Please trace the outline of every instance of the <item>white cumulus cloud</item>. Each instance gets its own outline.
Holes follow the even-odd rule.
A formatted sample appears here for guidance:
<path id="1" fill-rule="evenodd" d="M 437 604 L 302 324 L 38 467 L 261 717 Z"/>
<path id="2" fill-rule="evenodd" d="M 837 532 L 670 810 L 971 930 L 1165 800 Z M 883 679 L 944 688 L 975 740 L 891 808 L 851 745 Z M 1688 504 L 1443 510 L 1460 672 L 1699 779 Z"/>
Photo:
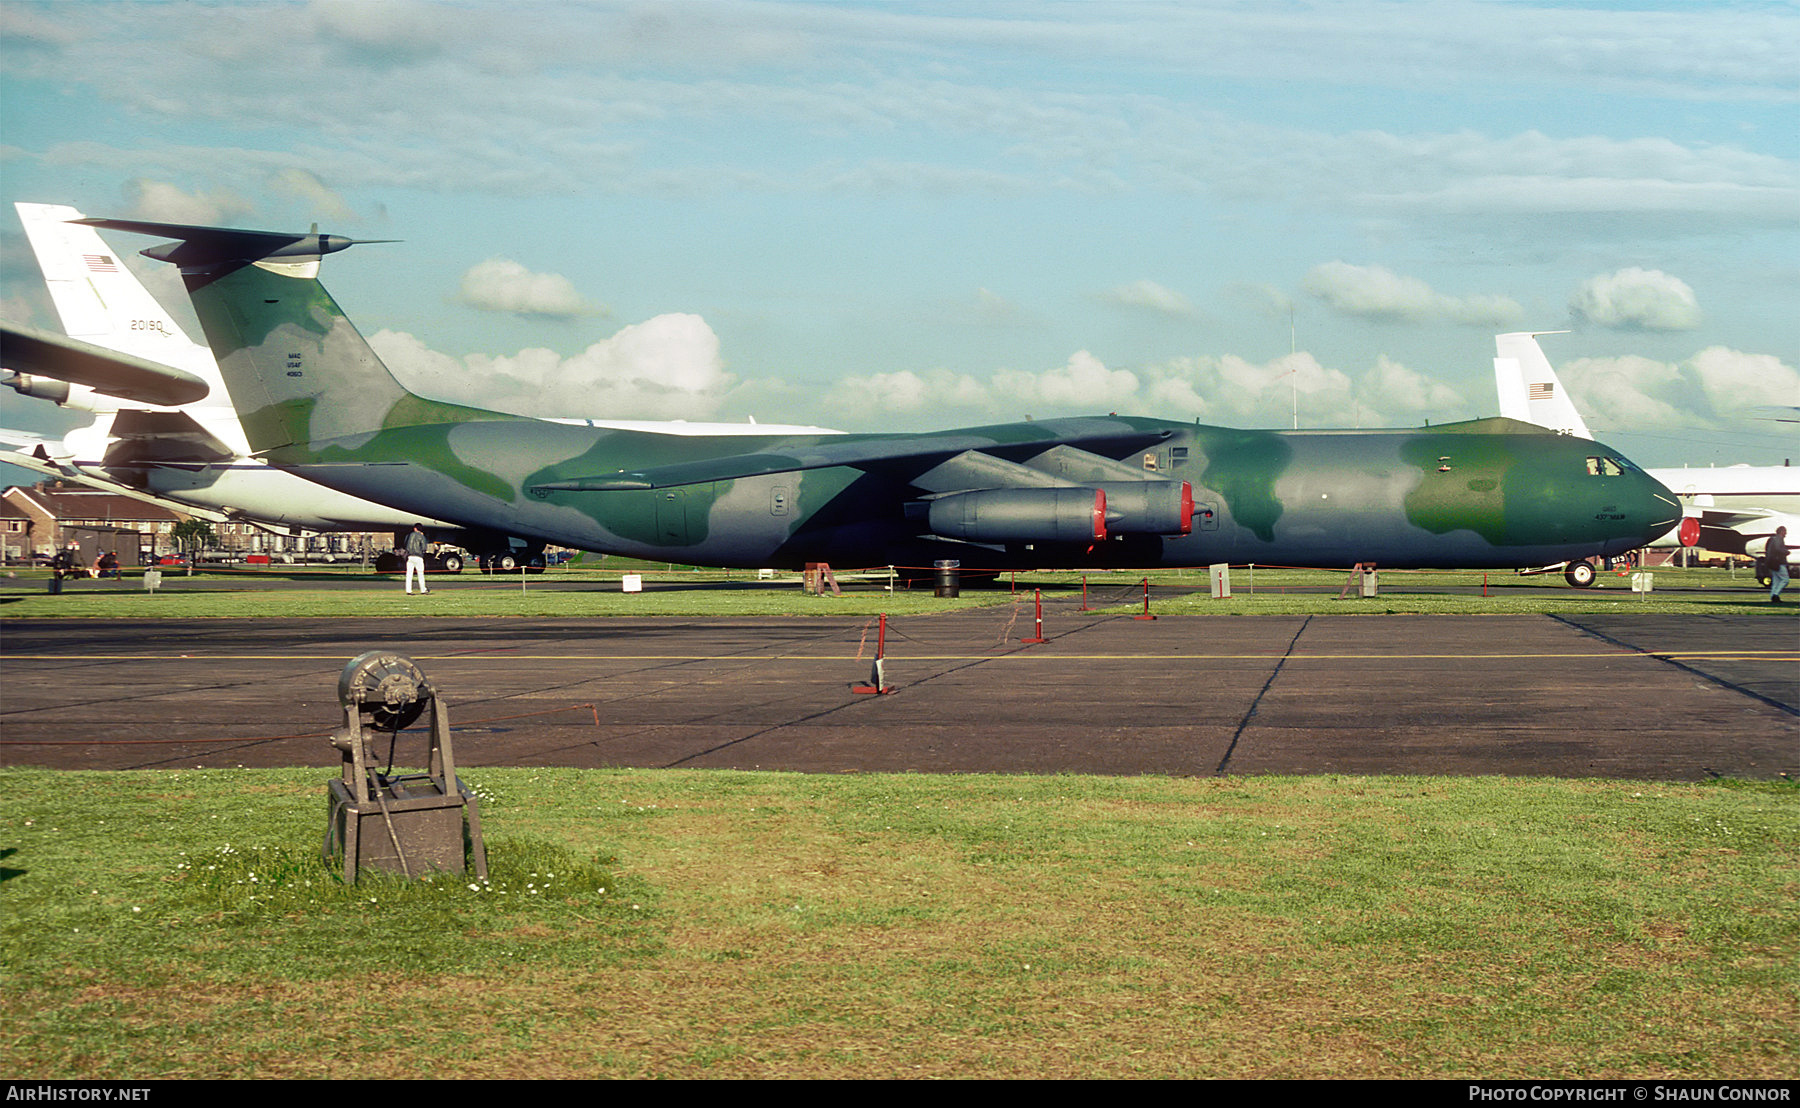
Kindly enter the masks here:
<path id="1" fill-rule="evenodd" d="M 921 374 L 908 370 L 849 378 L 838 382 L 833 390 L 833 404 L 845 410 L 868 415 L 925 413 L 959 409 L 972 412 L 985 406 L 991 398 L 989 390 L 971 377 L 944 369 L 934 369 Z"/>
<path id="2" fill-rule="evenodd" d="M 1002 369 L 994 374 L 993 385 L 996 403 L 1037 415 L 1052 411 L 1089 413 L 1114 409 L 1134 403 L 1139 385 L 1139 378 L 1129 370 L 1110 370 L 1087 350 L 1081 350 L 1072 355 L 1064 366 L 1039 373 Z"/>
<path id="3" fill-rule="evenodd" d="M 1385 355 L 1380 355 L 1374 368 L 1358 381 L 1356 390 L 1359 401 L 1369 410 L 1403 418 L 1406 423 L 1428 418 L 1440 419 L 1468 408 L 1468 400 L 1454 388 L 1410 369 Z"/>
<path id="4" fill-rule="evenodd" d="M 1161 314 L 1184 319 L 1196 317 L 1197 313 L 1190 301 L 1183 295 L 1155 282 L 1145 279 L 1141 279 L 1112 289 L 1099 295 L 1102 301 L 1123 306 L 1142 309 Z"/>
<path id="5" fill-rule="evenodd" d="M 129 183 L 127 190 L 132 196 L 131 205 L 134 217 L 150 221 L 207 226 L 229 225 L 250 213 L 254 206 L 232 190 L 220 188 L 204 194 L 191 193 L 167 182 L 138 177 Z"/>
<path id="6" fill-rule="evenodd" d="M 1468 418 L 1492 406 L 1485 398 L 1473 404 L 1458 390 L 1382 355 L 1371 369 L 1356 374 L 1325 365 L 1306 350 L 1260 362 L 1231 354 L 1182 357 L 1128 369 L 1112 369 L 1087 350 L 1074 353 L 1064 365 L 1041 371 L 998 369 L 984 377 L 938 369 L 923 372 L 901 371 L 837 380 L 829 395 L 830 409 L 806 410 L 804 397 L 789 397 L 786 418 L 794 418 L 793 401 L 801 400 L 803 417 L 855 430 L 878 429 L 884 415 L 921 431 L 979 422 L 1056 418 L 1112 412 L 1244 427 L 1285 428 L 1297 420 L 1306 428 L 1406 426 Z"/>
<path id="7" fill-rule="evenodd" d="M 1711 346 L 1700 351 L 1685 363 L 1710 401 L 1715 412 L 1725 414 L 1756 406 L 1800 406 L 1800 372 L 1773 355 L 1745 353 L 1722 346 Z"/>
<path id="8" fill-rule="evenodd" d="M 1637 355 L 1612 357 L 1577 358 L 1557 367 L 1579 409 L 1591 428 L 1629 430 L 1662 429 L 1693 425 L 1697 421 L 1679 366 Z"/>
<path id="9" fill-rule="evenodd" d="M 298 198 L 309 209 L 322 218 L 340 222 L 354 221 L 357 217 L 346 201 L 310 170 L 294 167 L 277 170 L 271 177 L 271 188 L 277 192 Z"/>
<path id="10" fill-rule="evenodd" d="M 530 348 L 511 355 L 470 355 L 461 359 L 434 351 L 410 334 L 382 330 L 369 338 L 370 344 L 403 382 L 421 394 L 439 399 L 533 416 L 608 419 L 702 419 L 711 417 L 734 380 L 723 370 L 717 336 L 701 316 L 672 312 L 630 326 L 568 358 L 548 349 Z"/>
<path id="11" fill-rule="evenodd" d="M 1722 346 L 1709 346 L 1677 364 L 1639 356 L 1575 359 L 1559 367 L 1579 408 L 1596 429 L 1622 430 L 1711 429 L 1742 430 L 1746 411 L 1764 405 L 1790 406 L 1800 402 L 1800 371 L 1773 355 L 1748 353 Z"/>
<path id="12" fill-rule="evenodd" d="M 1694 292 L 1685 282 L 1659 270 L 1626 267 L 1609 274 L 1596 275 L 1584 282 L 1571 299 L 1569 308 L 1577 315 L 1593 323 L 1612 328 L 1665 331 L 1692 329 L 1700 325 L 1701 313 Z"/>
<path id="13" fill-rule="evenodd" d="M 1379 266 L 1357 266 L 1339 260 L 1315 266 L 1305 277 L 1302 287 L 1335 310 L 1350 315 L 1408 322 L 1444 321 L 1480 327 L 1507 327 L 1523 318 L 1522 306 L 1510 298 L 1494 295 L 1455 297 L 1437 292 L 1421 279 L 1399 275 Z"/>
<path id="14" fill-rule="evenodd" d="M 458 298 L 460 302 L 482 310 L 511 313 L 524 316 L 570 318 L 604 313 L 604 308 L 588 303 L 577 291 L 569 279 L 559 274 L 534 273 L 516 261 L 503 258 L 492 258 L 472 266 L 462 277 Z"/>
<path id="15" fill-rule="evenodd" d="M 1129 370 L 1111 370 L 1085 349 L 1074 353 L 1063 366 L 1041 371 L 997 369 L 986 380 L 940 368 L 918 373 L 908 370 L 839 379 L 833 385 L 830 398 L 831 409 L 812 417 L 843 424 L 845 411 L 854 412 L 865 423 L 885 415 L 933 417 L 936 426 L 957 422 L 1043 418 L 1134 409 L 1139 401 L 1139 378 Z"/>
<path id="16" fill-rule="evenodd" d="M 1150 415 L 1168 418 L 1195 418 L 1220 425 L 1277 427 L 1291 426 L 1297 407 L 1302 426 L 1343 426 L 1358 421 L 1350 406 L 1355 387 L 1347 374 L 1320 364 L 1311 353 L 1302 351 L 1260 363 L 1232 354 L 1175 359 L 1144 369 L 1151 382 L 1145 391 Z M 1374 416 L 1366 411 L 1360 418 L 1365 422 Z"/>

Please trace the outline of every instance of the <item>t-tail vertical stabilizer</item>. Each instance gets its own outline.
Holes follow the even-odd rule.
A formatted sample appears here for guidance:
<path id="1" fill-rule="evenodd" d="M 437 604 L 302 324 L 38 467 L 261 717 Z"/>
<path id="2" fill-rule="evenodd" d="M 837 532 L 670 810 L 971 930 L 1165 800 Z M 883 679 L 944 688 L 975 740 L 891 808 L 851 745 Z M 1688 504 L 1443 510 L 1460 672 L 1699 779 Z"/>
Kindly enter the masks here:
<path id="1" fill-rule="evenodd" d="M 310 461 L 325 447 L 394 427 L 487 420 L 517 420 L 521 417 L 425 399 L 409 391 L 394 377 L 317 279 L 322 256 L 364 242 L 334 235 L 282 233 L 104 219 L 84 219 L 88 225 L 181 240 L 142 251 L 143 255 L 178 266 L 253 450 L 274 460 Z"/>
<path id="2" fill-rule="evenodd" d="M 71 206 L 19 202 L 14 205 L 41 269 L 65 332 L 72 338 L 192 373 L 219 389 L 223 388 L 210 352 L 193 341 L 93 229 L 73 222 L 82 218 L 82 213 Z M 219 394 L 213 403 L 223 406 L 225 397 Z"/>
<path id="3" fill-rule="evenodd" d="M 1500 334 L 1496 336 L 1495 378 L 1502 416 L 1542 426 L 1558 433 L 1589 439 L 1593 437 L 1536 340 L 1538 335 L 1568 333 L 1562 331 Z"/>

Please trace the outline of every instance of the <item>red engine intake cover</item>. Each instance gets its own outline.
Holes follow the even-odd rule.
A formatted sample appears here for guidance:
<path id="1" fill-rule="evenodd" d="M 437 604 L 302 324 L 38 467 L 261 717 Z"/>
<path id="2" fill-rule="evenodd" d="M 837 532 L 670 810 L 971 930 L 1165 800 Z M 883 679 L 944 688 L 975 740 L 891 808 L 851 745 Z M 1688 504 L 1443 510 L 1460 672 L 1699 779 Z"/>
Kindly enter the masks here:
<path id="1" fill-rule="evenodd" d="M 1697 545 L 1700 539 L 1701 529 L 1698 518 L 1690 516 L 1683 518 L 1678 529 L 1678 537 L 1682 547 L 1693 547 Z"/>

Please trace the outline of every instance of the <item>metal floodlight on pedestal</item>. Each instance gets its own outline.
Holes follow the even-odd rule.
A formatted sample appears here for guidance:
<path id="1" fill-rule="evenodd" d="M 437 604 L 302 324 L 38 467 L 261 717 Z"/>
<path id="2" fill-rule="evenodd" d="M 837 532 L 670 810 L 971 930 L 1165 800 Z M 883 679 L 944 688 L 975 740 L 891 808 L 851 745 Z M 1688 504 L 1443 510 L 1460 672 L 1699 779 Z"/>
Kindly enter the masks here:
<path id="1" fill-rule="evenodd" d="M 330 737 L 342 756 L 342 776 L 328 783 L 330 811 L 323 852 L 327 864 L 341 856 L 343 881 L 353 884 L 364 867 L 385 870 L 411 878 L 434 872 L 464 872 L 471 859 L 478 877 L 488 876 L 477 797 L 456 777 L 447 706 L 413 660 L 391 651 L 371 651 L 352 660 L 339 677 L 338 694 L 345 713 L 345 726 Z M 430 709 L 427 771 L 413 774 L 392 774 L 393 756 L 399 733 Z M 384 731 L 389 741 L 386 769 L 379 769 L 374 745 Z"/>

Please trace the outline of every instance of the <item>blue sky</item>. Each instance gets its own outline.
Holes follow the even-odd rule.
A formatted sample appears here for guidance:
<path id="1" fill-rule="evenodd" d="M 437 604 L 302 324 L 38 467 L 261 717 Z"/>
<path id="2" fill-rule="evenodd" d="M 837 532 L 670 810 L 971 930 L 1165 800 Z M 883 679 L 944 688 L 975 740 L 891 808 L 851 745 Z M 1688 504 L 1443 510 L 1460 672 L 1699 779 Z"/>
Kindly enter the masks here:
<path id="1" fill-rule="evenodd" d="M 32 3 L 0 2 L 0 310 L 9 318 L 54 325 L 10 202 L 71 203 L 90 214 L 403 239 L 328 257 L 324 281 L 395 370 L 423 393 L 539 414 L 807 422 L 855 430 L 917 430 L 1109 410 L 1252 427 L 1403 425 L 1493 415 L 1493 333 L 1571 329 L 1544 342 L 1596 433 L 1646 465 L 1772 463 L 1800 455 L 1796 426 L 1755 418 L 1755 405 L 1800 405 L 1800 14 L 1792 4 L 1372 3 L 150 3 Z M 5 391 L 0 425 L 55 431 L 74 419 Z M 159 295 L 180 299 L 168 268 L 142 263 Z M 153 241 L 114 235 L 122 252 Z"/>

